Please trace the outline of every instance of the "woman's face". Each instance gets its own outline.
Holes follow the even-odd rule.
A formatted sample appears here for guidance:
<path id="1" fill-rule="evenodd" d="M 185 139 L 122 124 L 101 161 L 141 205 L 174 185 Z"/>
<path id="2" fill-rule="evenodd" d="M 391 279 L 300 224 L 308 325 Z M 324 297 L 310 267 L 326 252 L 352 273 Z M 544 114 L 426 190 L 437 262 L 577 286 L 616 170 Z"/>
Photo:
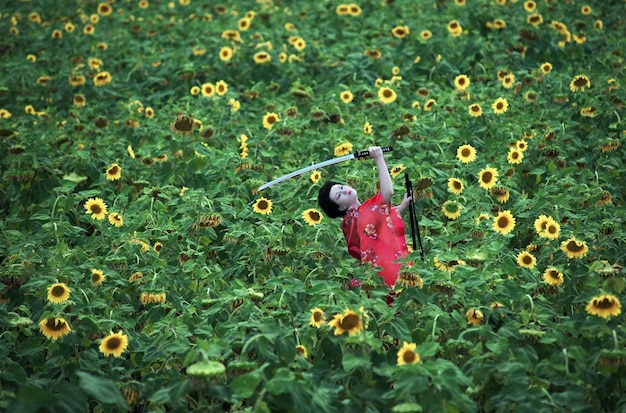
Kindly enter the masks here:
<path id="1" fill-rule="evenodd" d="M 349 208 L 349 207 L 358 203 L 357 198 L 357 192 L 352 188 L 346 185 L 336 184 L 331 187 L 329 194 L 330 199 L 338 205 L 340 210 L 345 210 Z"/>

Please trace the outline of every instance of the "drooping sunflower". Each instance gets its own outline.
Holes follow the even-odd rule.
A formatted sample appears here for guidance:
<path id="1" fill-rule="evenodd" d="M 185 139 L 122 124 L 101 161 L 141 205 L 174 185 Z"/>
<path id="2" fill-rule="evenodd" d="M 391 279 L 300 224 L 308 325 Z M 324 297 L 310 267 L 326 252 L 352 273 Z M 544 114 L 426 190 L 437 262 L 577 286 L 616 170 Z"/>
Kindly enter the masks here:
<path id="1" fill-rule="evenodd" d="M 450 191 L 457 195 L 460 195 L 464 189 L 464 187 L 463 183 L 460 179 L 454 178 L 449 178 L 448 181 L 448 187 Z"/>
<path id="2" fill-rule="evenodd" d="M 262 123 L 263 123 L 263 127 L 268 130 L 270 130 L 273 128 L 274 124 L 280 120 L 278 114 L 277 114 L 273 112 L 270 112 L 265 115 L 264 115 Z"/>
<path id="3" fill-rule="evenodd" d="M 498 115 L 505 113 L 508 109 L 508 103 L 507 99 L 500 97 L 494 101 L 494 102 L 491 107 L 492 107 L 493 112 Z"/>
<path id="4" fill-rule="evenodd" d="M 102 284 L 102 283 L 106 278 L 106 277 L 102 270 L 101 270 L 93 268 L 91 270 L 91 278 L 94 283 L 95 286 Z"/>
<path id="5" fill-rule="evenodd" d="M 476 158 L 476 152 L 475 148 L 468 144 L 467 144 L 460 146 L 457 150 L 457 158 L 463 163 L 468 163 L 472 162 L 477 159 Z"/>
<path id="6" fill-rule="evenodd" d="M 586 306 L 586 312 L 591 315 L 595 315 L 604 318 L 608 318 L 612 316 L 618 316 L 621 312 L 621 304 L 618 298 L 611 294 L 604 294 L 593 297 Z"/>
<path id="7" fill-rule="evenodd" d="M 562 272 L 557 269 L 557 268 L 552 267 L 546 269 L 543 274 L 542 277 L 545 282 L 551 285 L 559 285 L 563 284 L 564 280 L 564 276 Z"/>
<path id="8" fill-rule="evenodd" d="M 121 227 L 123 224 L 123 218 L 120 213 L 114 212 L 112 212 L 108 214 L 108 220 L 110 224 L 116 227 Z"/>
<path id="9" fill-rule="evenodd" d="M 104 338 L 99 346 L 99 351 L 106 357 L 111 355 L 115 357 L 120 357 L 125 350 L 127 349 L 128 345 L 128 337 L 120 331 L 114 333 L 111 331 L 108 336 Z"/>
<path id="10" fill-rule="evenodd" d="M 468 76 L 464 74 L 461 74 L 456 76 L 454 80 L 454 84 L 457 90 L 465 90 L 471 84 L 470 80 Z"/>
<path id="11" fill-rule="evenodd" d="M 469 324 L 473 324 L 471 325 L 476 326 L 480 325 L 481 321 L 483 320 L 484 316 L 481 310 L 475 308 L 471 308 L 467 310 L 466 315 L 465 313 L 468 323 Z"/>
<path id="12" fill-rule="evenodd" d="M 311 313 L 310 322 L 309 324 L 314 327 L 319 328 L 324 324 L 326 319 L 324 313 L 321 309 L 316 307 L 316 308 L 310 310 Z"/>
<path id="13" fill-rule="evenodd" d="M 302 214 L 302 215 L 304 219 L 309 225 L 314 226 L 318 225 L 322 220 L 323 218 L 322 214 L 317 210 L 313 208 L 312 208 L 305 210 Z"/>
<path id="14" fill-rule="evenodd" d="M 354 96 L 353 95 L 351 91 L 347 90 L 345 91 L 343 91 L 340 95 L 340 99 L 341 99 L 343 103 L 347 104 L 351 102 L 352 101 Z"/>
<path id="15" fill-rule="evenodd" d="M 48 289 L 47 298 L 49 302 L 57 304 L 63 303 L 69 299 L 71 291 L 64 283 L 53 283 Z"/>
<path id="16" fill-rule="evenodd" d="M 393 166 L 390 171 L 390 176 L 393 178 L 395 178 L 405 170 L 406 168 L 403 164 L 399 164 L 394 166 Z"/>
<path id="17" fill-rule="evenodd" d="M 304 358 L 308 358 L 308 355 L 306 347 L 303 345 L 297 345 L 296 348 L 296 356 L 301 356 Z"/>
<path id="18" fill-rule="evenodd" d="M 585 256 L 588 251 L 588 247 L 586 243 L 582 240 L 578 240 L 574 237 L 573 237 L 561 243 L 561 250 L 566 253 L 567 257 L 571 259 L 572 258 L 581 258 Z"/>
<path id="19" fill-rule="evenodd" d="M 155 293 L 149 293 L 145 292 L 141 294 L 140 299 L 141 303 L 145 305 L 150 304 L 161 304 L 165 303 L 167 299 L 167 295 L 165 292 Z"/>
<path id="20" fill-rule="evenodd" d="M 498 178 L 498 173 L 496 169 L 491 167 L 483 168 L 479 173 L 479 184 L 481 188 L 488 190 L 495 186 L 497 182 Z"/>
<path id="21" fill-rule="evenodd" d="M 507 156 L 507 162 L 510 164 L 521 164 L 522 161 L 524 157 L 524 153 L 517 148 L 511 148 L 508 153 Z"/>
<path id="22" fill-rule="evenodd" d="M 271 61 L 271 55 L 265 51 L 261 51 L 254 54 L 253 59 L 256 64 L 263 64 L 268 62 Z"/>
<path id="23" fill-rule="evenodd" d="M 591 83 L 588 77 L 584 75 L 576 75 L 572 80 L 570 83 L 570 88 L 571 92 L 575 92 L 579 91 L 584 92 L 585 88 L 590 88 L 591 84 Z"/>
<path id="24" fill-rule="evenodd" d="M 388 87 L 381 87 L 378 91 L 378 96 L 380 101 L 385 104 L 389 104 L 396 100 L 397 96 L 394 90 Z"/>
<path id="25" fill-rule="evenodd" d="M 334 148 L 334 156 L 337 157 L 343 156 L 352 153 L 353 147 L 352 143 L 346 142 L 345 142 L 338 145 Z"/>
<path id="26" fill-rule="evenodd" d="M 220 81 L 216 82 L 215 87 L 216 93 L 220 96 L 221 96 L 225 95 L 228 91 L 228 84 L 223 80 L 218 80 Z"/>
<path id="27" fill-rule="evenodd" d="M 106 171 L 106 179 L 112 181 L 120 179 L 121 175 L 122 169 L 117 163 L 114 163 L 109 166 Z"/>
<path id="28" fill-rule="evenodd" d="M 139 281 L 143 278 L 143 274 L 142 273 L 137 271 L 132 274 L 131 275 L 128 280 L 131 283 L 135 283 L 133 282 Z"/>
<path id="29" fill-rule="evenodd" d="M 492 227 L 494 231 L 505 235 L 509 233 L 514 229 L 515 225 L 515 219 L 512 215 L 510 210 L 506 210 L 504 211 L 500 211 L 494 218 L 493 226 Z"/>
<path id="30" fill-rule="evenodd" d="M 397 365 L 415 364 L 419 362 L 420 358 L 419 354 L 415 352 L 416 344 L 414 343 L 409 343 L 403 340 L 403 344 L 398 352 L 397 357 Z"/>
<path id="31" fill-rule="evenodd" d="M 533 14 L 528 15 L 527 19 L 527 23 L 528 23 L 534 26 L 537 26 L 543 23 L 543 18 L 541 14 L 537 13 L 533 13 Z"/>
<path id="32" fill-rule="evenodd" d="M 531 254 L 527 251 L 523 251 L 518 254 L 517 259 L 517 263 L 521 266 L 527 268 L 532 269 L 535 267 L 536 263 L 536 258 Z"/>
<path id="33" fill-rule="evenodd" d="M 396 292 L 400 288 L 404 286 L 409 287 L 416 287 L 421 289 L 423 286 L 423 281 L 420 275 L 410 267 L 403 267 L 401 271 L 399 272 L 398 277 L 394 285 L 394 289 Z"/>
<path id="34" fill-rule="evenodd" d="M 98 220 L 102 220 L 106 217 L 107 211 L 107 206 L 101 198 L 89 198 L 85 204 L 86 213 L 91 215 L 92 219 Z"/>
<path id="35" fill-rule="evenodd" d="M 66 320 L 60 317 L 50 317 L 44 319 L 40 321 L 39 326 L 40 331 L 45 337 L 54 341 L 70 333 L 71 329 L 69 325 Z"/>
<path id="36" fill-rule="evenodd" d="M 392 29 L 391 32 L 395 37 L 402 39 L 409 35 L 410 31 L 408 26 L 404 25 L 405 26 L 397 26 Z"/>
<path id="37" fill-rule="evenodd" d="M 262 197 L 257 200 L 253 206 L 253 210 L 258 213 L 267 215 L 271 213 L 272 205 L 272 201 L 267 199 L 263 197 Z"/>
<path id="38" fill-rule="evenodd" d="M 482 108 L 479 103 L 474 103 L 468 106 L 468 113 L 473 117 L 478 117 L 482 116 L 483 112 Z"/>
<path id="39" fill-rule="evenodd" d="M 105 85 L 111 82 L 112 78 L 111 74 L 107 71 L 103 71 L 96 74 L 93 78 L 93 82 L 95 86 L 100 87 Z"/>
<path id="40" fill-rule="evenodd" d="M 462 206 L 455 201 L 449 200 L 447 200 L 442 206 L 442 210 L 445 216 L 449 219 L 454 220 L 458 218 L 460 216 L 461 212 Z"/>
<path id="41" fill-rule="evenodd" d="M 360 314 L 348 309 L 345 309 L 344 313 L 336 314 L 333 319 L 328 323 L 331 327 L 335 328 L 334 335 L 338 336 L 344 333 L 344 332 L 348 332 L 350 336 L 356 335 L 363 330 L 363 321 L 361 316 L 364 314 L 361 308 L 361 314 Z"/>
<path id="42" fill-rule="evenodd" d="M 503 187 L 497 186 L 490 189 L 490 193 L 494 196 L 495 196 L 498 201 L 498 202 L 503 203 L 507 202 L 509 200 L 510 196 L 510 191 Z"/>
<path id="43" fill-rule="evenodd" d="M 80 94 L 76 94 L 73 98 L 73 104 L 78 107 L 85 107 L 86 105 L 86 99 L 84 95 Z"/>
<path id="44" fill-rule="evenodd" d="M 215 86 L 212 82 L 209 82 L 202 84 L 200 89 L 201 91 L 202 96 L 207 97 L 212 97 L 215 93 Z M 190 93 L 194 94 L 193 91 Z"/>

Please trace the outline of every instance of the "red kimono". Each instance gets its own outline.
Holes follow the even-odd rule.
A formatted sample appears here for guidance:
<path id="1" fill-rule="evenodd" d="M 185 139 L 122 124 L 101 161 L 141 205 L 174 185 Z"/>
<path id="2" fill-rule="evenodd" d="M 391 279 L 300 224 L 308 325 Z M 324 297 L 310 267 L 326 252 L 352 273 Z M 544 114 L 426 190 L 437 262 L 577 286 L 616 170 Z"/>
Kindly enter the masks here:
<path id="1" fill-rule="evenodd" d="M 408 251 L 405 238 L 404 227 L 402 219 L 396 210 L 386 203 L 380 192 L 358 207 L 349 209 L 343 219 L 342 228 L 347 244 L 350 255 L 362 262 L 369 262 L 372 266 L 381 268 L 378 273 L 384 280 L 387 285 L 392 288 L 396 281 L 401 264 L 395 261 L 407 255 Z"/>

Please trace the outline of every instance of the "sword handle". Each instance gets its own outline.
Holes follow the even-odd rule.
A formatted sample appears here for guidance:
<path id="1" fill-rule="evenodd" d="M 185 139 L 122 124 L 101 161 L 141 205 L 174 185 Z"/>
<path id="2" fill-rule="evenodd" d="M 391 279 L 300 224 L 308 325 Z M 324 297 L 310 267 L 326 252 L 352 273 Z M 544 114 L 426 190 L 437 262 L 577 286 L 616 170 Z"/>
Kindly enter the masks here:
<path id="1" fill-rule="evenodd" d="M 363 159 L 369 157 L 369 150 L 365 150 L 361 151 L 357 150 L 358 151 L 355 151 L 354 155 L 356 159 Z M 393 152 L 393 147 L 389 146 L 387 146 L 381 148 L 383 153 Z"/>

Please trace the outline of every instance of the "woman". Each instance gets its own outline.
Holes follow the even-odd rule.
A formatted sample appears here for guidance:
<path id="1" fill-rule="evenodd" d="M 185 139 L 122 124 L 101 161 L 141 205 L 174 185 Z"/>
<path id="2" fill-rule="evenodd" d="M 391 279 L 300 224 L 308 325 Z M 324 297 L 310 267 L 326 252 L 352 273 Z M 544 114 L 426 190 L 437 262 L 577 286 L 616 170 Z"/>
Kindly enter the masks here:
<path id="1" fill-rule="evenodd" d="M 404 231 L 404 226 L 400 213 L 407 208 L 410 202 L 410 197 L 405 197 L 402 203 L 396 207 L 391 207 L 391 201 L 393 193 L 392 181 L 384 159 L 384 155 L 380 147 L 369 147 L 369 156 L 376 161 L 379 177 L 380 191 L 371 198 L 361 204 L 358 199 L 356 190 L 346 185 L 331 181 L 326 182 L 320 189 L 318 195 L 318 203 L 322 209 L 330 218 L 343 217 L 342 229 L 345 237 L 350 255 L 362 262 L 369 262 L 372 266 L 381 268 L 378 273 L 389 287 L 393 288 L 396 281 L 401 264 L 396 261 L 408 254 Z"/>

